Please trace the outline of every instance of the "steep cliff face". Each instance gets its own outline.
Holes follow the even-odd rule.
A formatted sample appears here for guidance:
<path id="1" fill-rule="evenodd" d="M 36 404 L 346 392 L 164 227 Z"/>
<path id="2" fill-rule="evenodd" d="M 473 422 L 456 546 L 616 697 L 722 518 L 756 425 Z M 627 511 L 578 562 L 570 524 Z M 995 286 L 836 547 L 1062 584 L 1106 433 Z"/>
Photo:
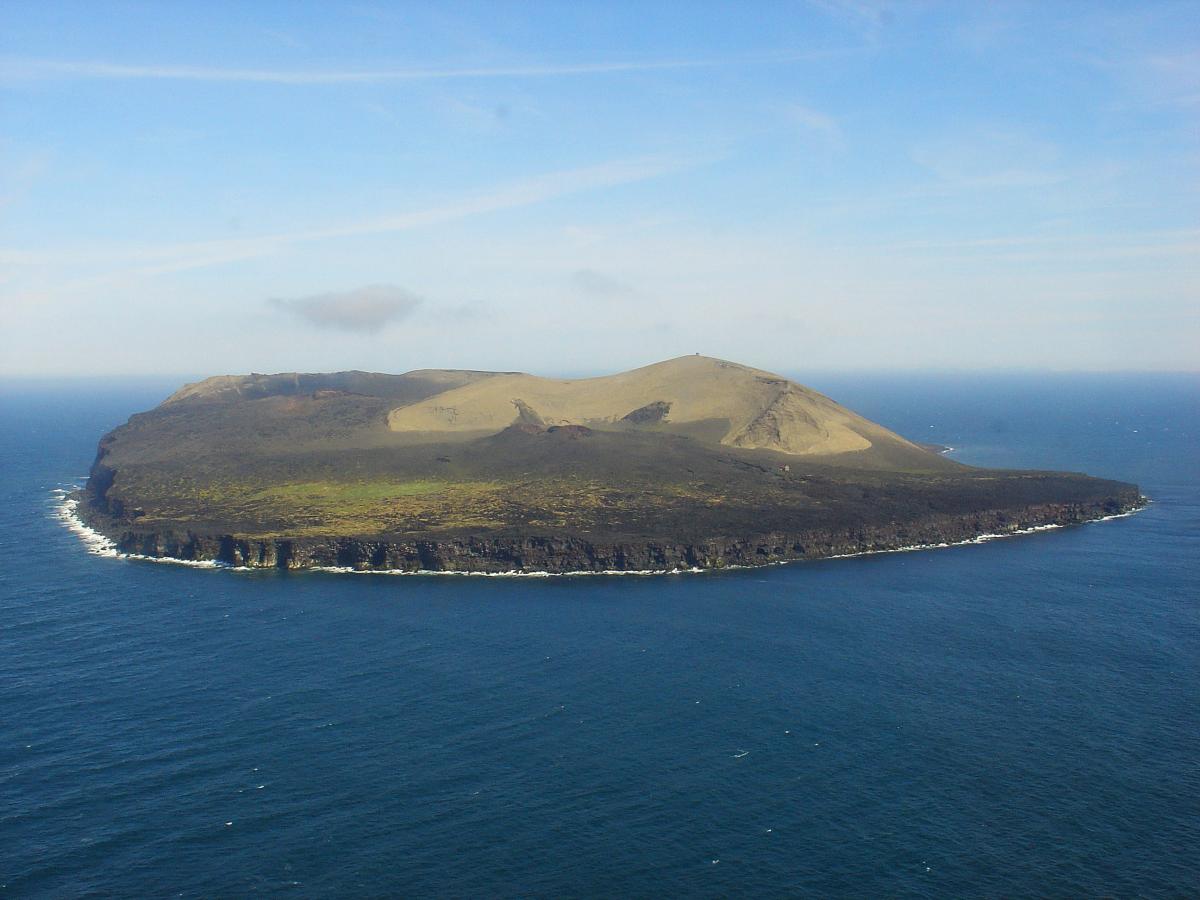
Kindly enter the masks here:
<path id="1" fill-rule="evenodd" d="M 544 534 L 445 537 L 427 540 L 396 538 L 290 538 L 258 539 L 231 535 L 144 531 L 110 517 L 94 507 L 82 506 L 84 520 L 113 539 L 120 553 L 192 561 L 208 560 L 239 567 L 294 569 L 333 567 L 360 570 L 454 572 L 548 572 L 665 571 L 766 565 L 774 563 L 967 542 L 985 535 L 1006 535 L 1040 527 L 1077 524 L 1138 509 L 1145 501 L 1132 486 L 1109 497 L 1084 503 L 1042 504 L 1015 510 L 991 510 L 959 515 L 933 515 L 905 523 L 863 525 L 859 527 L 772 532 L 741 537 L 718 537 L 696 542 L 650 541 L 595 541 L 575 536 Z"/>

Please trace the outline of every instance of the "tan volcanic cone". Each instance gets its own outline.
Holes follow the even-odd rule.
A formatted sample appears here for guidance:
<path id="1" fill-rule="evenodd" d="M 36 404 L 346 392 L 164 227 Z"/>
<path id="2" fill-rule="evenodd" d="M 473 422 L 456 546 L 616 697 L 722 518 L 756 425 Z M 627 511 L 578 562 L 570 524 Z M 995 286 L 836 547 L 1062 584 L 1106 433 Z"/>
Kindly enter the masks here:
<path id="1" fill-rule="evenodd" d="M 644 411 L 632 420 L 660 419 L 667 426 L 706 422 L 727 424 L 719 442 L 741 448 L 774 450 L 795 455 L 825 455 L 861 451 L 881 442 L 916 449 L 910 442 L 840 406 L 819 393 L 771 373 L 730 362 L 697 355 L 682 357 L 610 376 L 571 380 L 548 379 L 526 374 L 503 374 L 453 389 L 408 406 L 395 409 L 389 414 L 388 427 L 395 432 L 495 433 L 517 422 L 551 425 L 577 424 L 595 427 L 614 426 L 636 411 Z"/>

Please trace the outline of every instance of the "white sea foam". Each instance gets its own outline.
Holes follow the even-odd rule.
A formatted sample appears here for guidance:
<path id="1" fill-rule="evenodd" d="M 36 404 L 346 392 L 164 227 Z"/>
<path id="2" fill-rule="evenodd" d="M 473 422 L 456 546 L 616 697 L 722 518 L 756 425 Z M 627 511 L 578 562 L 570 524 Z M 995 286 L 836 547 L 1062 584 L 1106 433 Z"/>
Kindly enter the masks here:
<path id="1" fill-rule="evenodd" d="M 925 544 L 916 544 L 890 549 L 870 550 L 844 554 L 831 555 L 825 559 L 839 559 L 852 558 L 870 555 L 919 551 L 980 544 L 1000 539 L 1026 535 L 1069 527 L 1065 524 L 1048 524 L 1032 526 L 999 533 L 985 533 L 962 541 Z M 1142 506 L 1119 513 L 1088 520 L 1080 523 L 1069 523 L 1073 525 L 1090 525 L 1133 516 L 1148 507 L 1153 501 L 1149 498 L 1142 496 Z M 776 564 L 785 564 L 793 560 L 782 560 Z"/>
<path id="2" fill-rule="evenodd" d="M 654 570 L 574 570 L 562 572 L 511 570 L 493 572 L 473 571 L 382 569 L 360 569 L 352 567 L 332 566 L 315 566 L 306 570 L 338 574 L 399 576 L 449 576 L 503 578 L 536 578 L 598 576 L 651 576 L 691 574 L 709 571 L 698 567 Z"/>
<path id="3" fill-rule="evenodd" d="M 512 570 L 495 572 L 471 571 L 379 569 L 361 569 L 345 566 L 315 566 L 302 570 L 338 574 L 402 576 L 452 576 L 498 578 L 541 578 L 595 576 L 652 576 L 694 574 L 727 570 L 759 568 L 755 566 L 729 564 L 720 569 L 699 567 L 643 570 L 575 570 L 563 572 Z M 76 535 L 92 555 L 209 569 L 222 569 L 233 572 L 260 572 L 260 567 L 234 566 L 214 560 L 190 560 L 120 552 L 110 539 L 85 524 L 77 513 L 78 501 L 66 489 L 56 488 L 52 492 L 56 499 L 54 516 Z M 895 548 L 867 550 L 821 557 L 816 559 L 846 559 L 872 555 L 921 551 L 987 543 L 994 540 L 1025 535 L 1068 527 L 1061 524 L 1046 524 L 998 533 L 986 533 L 961 541 L 909 545 Z M 1078 524 L 1095 524 L 1133 516 L 1154 502 L 1149 498 L 1141 497 L 1143 506 Z M 803 561 L 799 559 L 774 560 L 771 565 L 783 565 Z"/>
<path id="4" fill-rule="evenodd" d="M 1150 498 L 1142 496 L 1141 499 L 1143 505 L 1133 509 L 1092 520 L 1088 524 L 1103 522 L 1130 517 L 1144 510 L 1155 502 Z"/>
<path id="5" fill-rule="evenodd" d="M 88 553 L 101 556 L 116 557 L 121 555 L 112 541 L 100 533 L 86 525 L 77 515 L 78 500 L 69 496 L 67 491 L 61 488 L 54 491 L 58 499 L 54 515 L 72 532 L 77 536 L 84 545 Z"/>
<path id="6" fill-rule="evenodd" d="M 64 488 L 55 489 L 56 500 L 54 516 L 80 539 L 89 554 L 113 558 L 128 559 L 205 569 L 228 568 L 225 564 L 212 560 L 188 560 L 171 557 L 159 557 L 143 554 L 125 553 L 120 551 L 112 540 L 84 523 L 77 513 L 78 499 L 70 496 Z"/>

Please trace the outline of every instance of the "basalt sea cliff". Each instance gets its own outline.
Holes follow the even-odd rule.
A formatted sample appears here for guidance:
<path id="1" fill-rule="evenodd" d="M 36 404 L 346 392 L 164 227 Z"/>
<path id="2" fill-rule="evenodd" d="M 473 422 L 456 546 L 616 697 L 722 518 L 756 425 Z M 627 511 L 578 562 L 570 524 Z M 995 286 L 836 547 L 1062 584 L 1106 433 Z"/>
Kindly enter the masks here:
<path id="1" fill-rule="evenodd" d="M 997 510 L 953 516 L 941 515 L 903 524 L 873 525 L 842 531 L 814 529 L 756 535 L 744 538 L 716 538 L 698 543 L 660 542 L 601 542 L 553 535 L 475 536 L 429 540 L 397 538 L 261 538 L 134 530 L 87 507 L 79 521 L 110 540 L 115 551 L 124 555 L 189 562 L 212 562 L 234 567 L 296 569 L 331 568 L 367 571 L 473 573 L 551 573 L 677 572 L 766 565 L 806 559 L 817 559 L 953 545 L 1106 519 L 1138 510 L 1147 502 L 1135 489 L 1118 491 L 1113 497 L 1089 503 L 1045 504 L 1016 511 Z"/>

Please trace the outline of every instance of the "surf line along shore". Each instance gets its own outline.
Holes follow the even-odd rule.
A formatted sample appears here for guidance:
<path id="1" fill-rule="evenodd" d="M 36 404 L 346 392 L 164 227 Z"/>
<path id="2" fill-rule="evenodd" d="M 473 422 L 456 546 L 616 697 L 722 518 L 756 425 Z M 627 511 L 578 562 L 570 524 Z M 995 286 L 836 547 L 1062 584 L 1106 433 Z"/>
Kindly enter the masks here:
<path id="1" fill-rule="evenodd" d="M 295 555 L 286 556 L 287 565 L 280 565 L 278 555 L 273 564 L 265 550 L 257 560 L 232 555 L 227 558 L 184 558 L 158 552 L 150 553 L 122 550 L 118 544 L 86 524 L 78 515 L 78 497 L 61 490 L 57 496 L 56 515 L 65 526 L 77 535 L 89 553 L 108 557 L 246 572 L 274 568 L 346 574 L 423 575 L 450 575 L 504 577 L 537 577 L 603 575 L 650 575 L 691 574 L 723 570 L 752 568 L 767 564 L 783 564 L 809 559 L 845 559 L 874 554 L 921 551 L 963 546 L 1083 524 L 1108 521 L 1132 515 L 1144 507 L 1148 499 L 1124 511 L 1083 519 L 1070 518 L 1066 521 L 1028 525 L 1014 524 L 1009 530 L 986 532 L 952 541 L 944 540 L 886 546 L 877 545 L 840 553 L 801 554 L 742 563 L 732 562 L 706 566 L 681 566 L 635 569 L 606 568 L 524 569 L 459 569 L 371 567 L 363 564 L 351 565 L 315 561 L 310 565 L 302 565 Z M 334 550 L 337 556 L 344 559 L 347 551 L 344 547 Z M 217 542 L 219 546 L 228 547 L 231 539 Z"/>

